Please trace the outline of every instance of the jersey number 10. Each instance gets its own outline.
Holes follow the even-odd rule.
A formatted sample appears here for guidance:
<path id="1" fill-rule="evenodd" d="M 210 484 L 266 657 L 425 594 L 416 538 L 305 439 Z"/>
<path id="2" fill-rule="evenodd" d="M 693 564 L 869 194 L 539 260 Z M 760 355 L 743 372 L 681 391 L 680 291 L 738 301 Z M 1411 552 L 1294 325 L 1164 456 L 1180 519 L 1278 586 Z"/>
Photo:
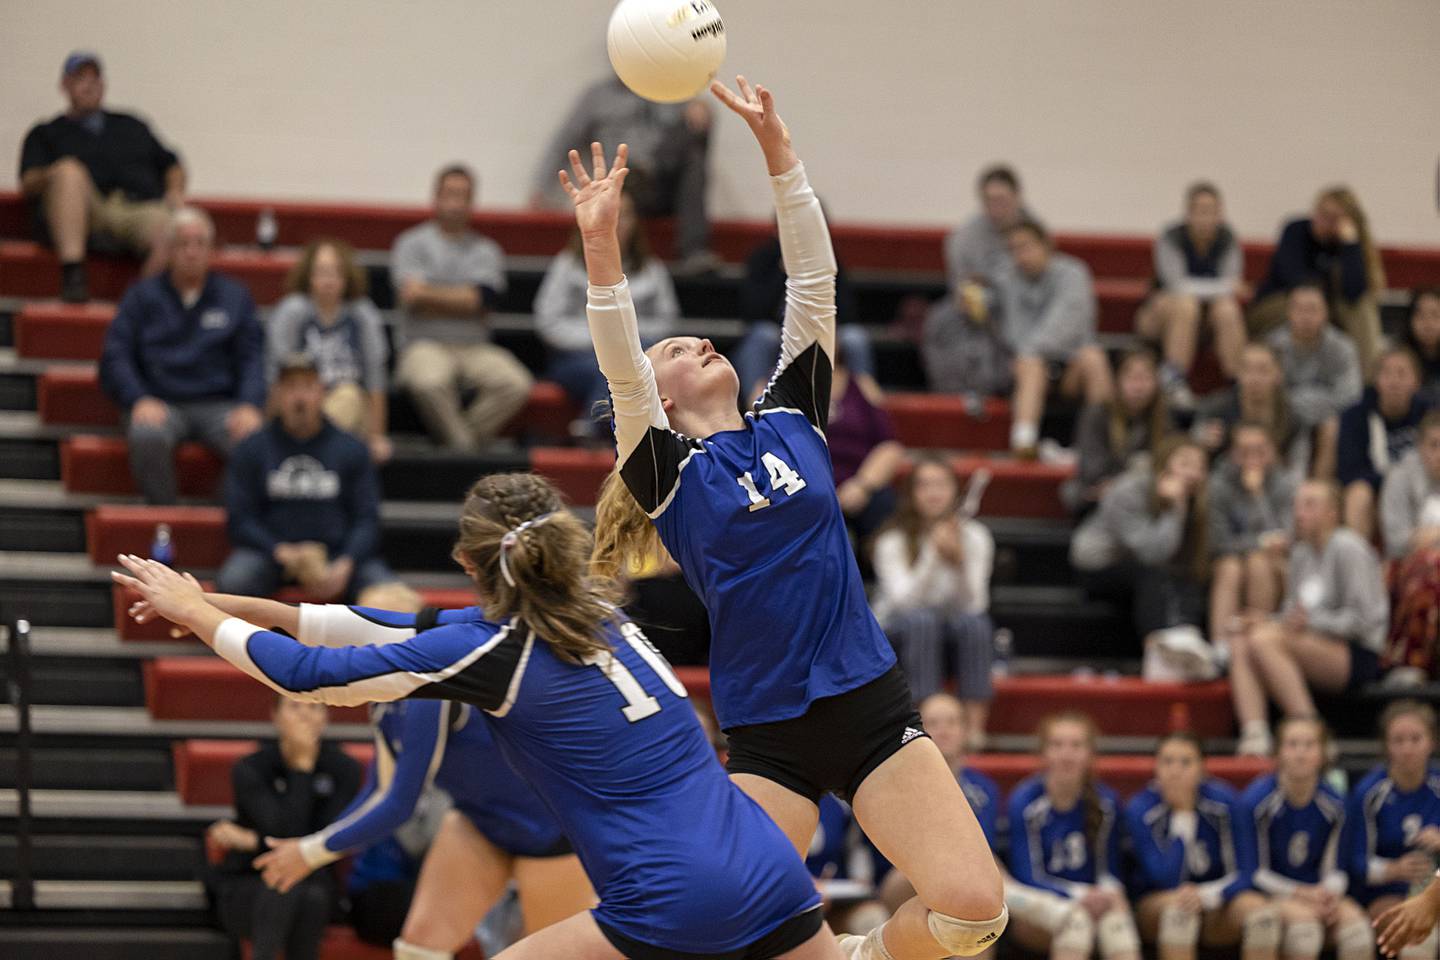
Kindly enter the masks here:
<path id="1" fill-rule="evenodd" d="M 793 495 L 806 487 L 806 481 L 779 457 L 767 451 L 762 454 L 762 462 L 768 474 L 772 494 L 782 489 L 788 495 Z M 737 484 L 744 490 L 749 500 L 749 511 L 754 512 L 772 505 L 770 499 L 760 494 L 750 473 L 747 471 L 735 479 Z"/>
<path id="2" fill-rule="evenodd" d="M 598 667 L 608 680 L 614 685 L 626 702 L 622 711 L 627 720 L 633 723 L 659 712 L 661 707 L 657 698 L 648 694 L 632 672 L 620 659 L 607 650 L 589 655 L 583 662 Z M 649 641 L 637 625 L 627 621 L 621 627 L 621 636 L 635 652 L 678 698 L 688 698 L 688 691 L 675 675 L 667 661 Z"/>

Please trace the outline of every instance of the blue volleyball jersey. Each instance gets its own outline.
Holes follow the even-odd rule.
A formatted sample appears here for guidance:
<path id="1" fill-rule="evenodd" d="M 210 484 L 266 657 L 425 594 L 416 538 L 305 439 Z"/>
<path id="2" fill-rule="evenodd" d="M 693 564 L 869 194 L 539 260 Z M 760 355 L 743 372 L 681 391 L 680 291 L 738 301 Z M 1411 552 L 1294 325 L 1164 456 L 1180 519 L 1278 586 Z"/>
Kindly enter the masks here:
<path id="1" fill-rule="evenodd" d="M 563 660 L 521 623 L 483 621 L 476 610 L 439 616 L 436 627 L 415 632 L 427 619 L 338 606 L 302 607 L 300 631 L 314 647 L 232 618 L 217 629 L 213 647 L 227 660 L 288 697 L 341 705 L 415 697 L 459 700 L 485 711 L 504 755 L 537 791 L 569 838 L 600 897 L 596 920 L 635 940 L 676 951 L 721 952 L 746 946 L 820 902 L 812 882 L 788 841 L 763 810 L 728 780 L 690 707 L 684 687 L 635 625 L 625 621 L 607 629 L 611 650 L 577 665 Z"/>
<path id="2" fill-rule="evenodd" d="M 1080 896 L 1092 885 L 1117 886 L 1116 871 L 1119 860 L 1118 799 L 1112 790 L 1102 784 L 1096 784 L 1101 812 L 1100 827 L 1093 843 L 1087 841 L 1085 827 L 1085 803 L 1083 799 L 1067 811 L 1057 810 L 1045 792 L 1043 776 L 1037 773 L 1017 784 L 1008 802 L 1011 874 L 1022 884 L 1047 890 L 1067 898 Z"/>
<path id="3" fill-rule="evenodd" d="M 1250 829 L 1237 837 L 1250 847 L 1239 852 L 1242 862 L 1253 865 L 1252 882 L 1256 889 L 1273 896 L 1288 896 L 1301 886 L 1323 886 L 1340 896 L 1347 892 L 1347 877 L 1339 862 L 1339 850 L 1344 821 L 1344 799 L 1321 779 L 1310 802 L 1298 808 L 1291 805 L 1274 774 L 1266 774 L 1253 781 L 1240 796 L 1240 807 Z"/>
<path id="4" fill-rule="evenodd" d="M 986 775 L 967 767 L 961 770 L 957 778 L 959 783 L 992 851 L 997 850 L 1000 838 L 999 816 L 1001 809 L 1000 791 L 994 781 Z"/>
<path id="5" fill-rule="evenodd" d="M 1205 909 L 1216 909 L 1250 886 L 1250 869 L 1240 861 L 1239 848 L 1251 849 L 1248 841 L 1237 842 L 1237 834 L 1248 832 L 1235 792 L 1228 786 L 1214 779 L 1200 783 L 1191 831 L 1164 800 L 1154 782 L 1132 798 L 1126 806 L 1124 823 L 1138 862 L 1134 895 L 1173 889 L 1187 883 L 1194 884 Z"/>
<path id="6" fill-rule="evenodd" d="M 1408 894 L 1408 883 L 1382 883 L 1384 872 L 1391 862 L 1416 849 L 1414 840 L 1425 826 L 1440 826 L 1440 767 L 1431 766 L 1424 781 L 1414 791 L 1404 792 L 1398 789 L 1383 765 L 1373 770 L 1353 788 L 1347 802 L 1343 847 L 1352 895 L 1367 905 L 1380 896 Z"/>
<path id="7" fill-rule="evenodd" d="M 869 608 L 838 501 L 824 432 L 828 418 L 835 337 L 834 258 L 822 211 L 800 165 L 773 179 L 781 244 L 788 280 L 781 357 L 766 390 L 744 417 L 744 427 L 697 439 L 672 431 L 655 384 L 653 369 L 641 346 L 627 284 L 590 288 L 587 310 L 598 361 L 610 384 L 621 476 L 708 611 L 712 636 L 710 659 L 714 708 L 723 729 L 802 716 L 814 700 L 847 692 L 884 674 L 896 663 L 893 651 Z"/>

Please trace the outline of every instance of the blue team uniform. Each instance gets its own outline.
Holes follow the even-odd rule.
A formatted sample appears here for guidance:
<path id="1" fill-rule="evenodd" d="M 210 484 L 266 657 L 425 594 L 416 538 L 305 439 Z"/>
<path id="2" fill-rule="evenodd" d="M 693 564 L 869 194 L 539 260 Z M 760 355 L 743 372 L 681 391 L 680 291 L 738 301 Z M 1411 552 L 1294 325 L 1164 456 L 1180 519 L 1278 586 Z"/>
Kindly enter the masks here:
<path id="1" fill-rule="evenodd" d="M 1104 784 L 1096 784 L 1101 810 L 1100 828 L 1093 844 L 1087 842 L 1085 831 L 1085 804 L 1083 799 L 1068 811 L 1057 811 L 1045 793 L 1043 777 L 1037 773 L 1018 784 L 1011 795 L 1008 806 L 1011 841 L 1010 848 L 1011 873 L 1020 883 L 1070 898 L 1078 896 L 1089 886 L 1117 886 L 1116 870 L 1119 860 L 1118 797 Z"/>
<path id="2" fill-rule="evenodd" d="M 999 849 L 1000 834 L 999 815 L 1001 811 L 1001 801 L 999 789 L 993 780 L 985 774 L 967 767 L 962 769 L 958 778 L 961 787 L 992 851 Z"/>
<path id="3" fill-rule="evenodd" d="M 534 786 L 573 845 L 601 900 L 593 913 L 602 928 L 659 949 L 718 954 L 745 947 L 819 905 L 814 885 L 783 834 L 760 807 L 727 780 L 673 672 L 633 624 L 625 622 L 607 631 L 613 652 L 580 665 L 565 662 L 521 623 L 487 623 L 476 610 L 442 613 L 428 630 L 425 618 L 338 606 L 301 606 L 300 636 L 308 645 L 231 618 L 216 631 L 215 650 L 242 669 L 288 696 L 340 705 L 389 701 L 408 697 L 456 699 L 485 711 L 504 757 Z"/>
<path id="4" fill-rule="evenodd" d="M 1196 800 L 1194 836 L 1178 836 L 1173 812 L 1153 783 L 1126 804 L 1124 822 L 1137 859 L 1134 896 L 1174 889 L 1186 883 L 1194 884 L 1205 909 L 1216 909 L 1250 886 L 1250 869 L 1240 861 L 1239 848 L 1250 849 L 1253 845 L 1245 840 L 1237 841 L 1237 834 L 1249 833 L 1235 791 L 1217 779 L 1201 782 Z"/>
<path id="5" fill-rule="evenodd" d="M 1254 888 L 1273 896 L 1288 896 L 1301 886 L 1322 886 L 1341 896 L 1347 891 L 1347 878 L 1339 862 L 1339 850 L 1344 821 L 1344 799 L 1322 779 L 1309 803 L 1297 809 L 1289 803 L 1274 774 L 1257 777 L 1240 796 L 1240 806 L 1249 830 L 1237 833 L 1237 841 L 1246 846 L 1238 852 L 1242 862 L 1253 867 L 1252 881 Z"/>
<path id="6" fill-rule="evenodd" d="M 1343 847 L 1352 895 L 1366 906 L 1381 896 L 1406 896 L 1409 891 L 1407 883 L 1380 883 L 1380 877 L 1388 862 L 1415 850 L 1414 839 L 1425 826 L 1440 826 L 1440 767 L 1431 765 L 1424 781 L 1416 790 L 1407 793 L 1398 790 L 1383 765 L 1373 770 L 1353 788 L 1347 803 Z"/>

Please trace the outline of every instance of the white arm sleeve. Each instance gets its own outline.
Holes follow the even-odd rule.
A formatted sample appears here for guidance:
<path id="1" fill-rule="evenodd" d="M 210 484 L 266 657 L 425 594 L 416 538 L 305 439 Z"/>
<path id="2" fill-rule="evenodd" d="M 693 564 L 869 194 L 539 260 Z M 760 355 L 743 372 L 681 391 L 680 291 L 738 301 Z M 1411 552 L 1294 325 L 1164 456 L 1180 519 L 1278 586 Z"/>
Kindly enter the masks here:
<path id="1" fill-rule="evenodd" d="M 399 642 L 414 636 L 416 632 L 413 626 L 391 625 L 366 618 L 347 605 L 300 603 L 297 641 L 308 646 L 344 647 Z"/>
<path id="2" fill-rule="evenodd" d="M 587 299 L 587 317 L 598 364 L 608 383 L 615 422 L 617 452 L 620 462 L 625 462 L 653 426 L 666 431 L 670 427 L 655 384 L 654 372 L 640 342 L 637 319 L 627 280 L 623 278 L 614 286 L 589 285 Z"/>
<path id="3" fill-rule="evenodd" d="M 786 305 L 782 334 L 782 368 L 812 342 L 818 342 L 826 354 L 833 359 L 835 340 L 835 281 L 837 266 L 824 214 L 819 201 L 809 183 L 803 163 L 798 163 L 789 170 L 771 178 L 783 261 L 787 276 Z"/>

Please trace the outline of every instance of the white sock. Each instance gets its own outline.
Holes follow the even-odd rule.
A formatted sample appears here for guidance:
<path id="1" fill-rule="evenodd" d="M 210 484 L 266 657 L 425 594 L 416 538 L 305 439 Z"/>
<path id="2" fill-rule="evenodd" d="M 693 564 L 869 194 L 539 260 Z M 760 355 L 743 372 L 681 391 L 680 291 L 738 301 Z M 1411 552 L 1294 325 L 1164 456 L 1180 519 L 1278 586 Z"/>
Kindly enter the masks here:
<path id="1" fill-rule="evenodd" d="M 1012 449 L 1025 449 L 1034 447 L 1038 440 L 1038 424 L 1022 422 L 1017 420 L 1012 425 L 1010 444 Z"/>

